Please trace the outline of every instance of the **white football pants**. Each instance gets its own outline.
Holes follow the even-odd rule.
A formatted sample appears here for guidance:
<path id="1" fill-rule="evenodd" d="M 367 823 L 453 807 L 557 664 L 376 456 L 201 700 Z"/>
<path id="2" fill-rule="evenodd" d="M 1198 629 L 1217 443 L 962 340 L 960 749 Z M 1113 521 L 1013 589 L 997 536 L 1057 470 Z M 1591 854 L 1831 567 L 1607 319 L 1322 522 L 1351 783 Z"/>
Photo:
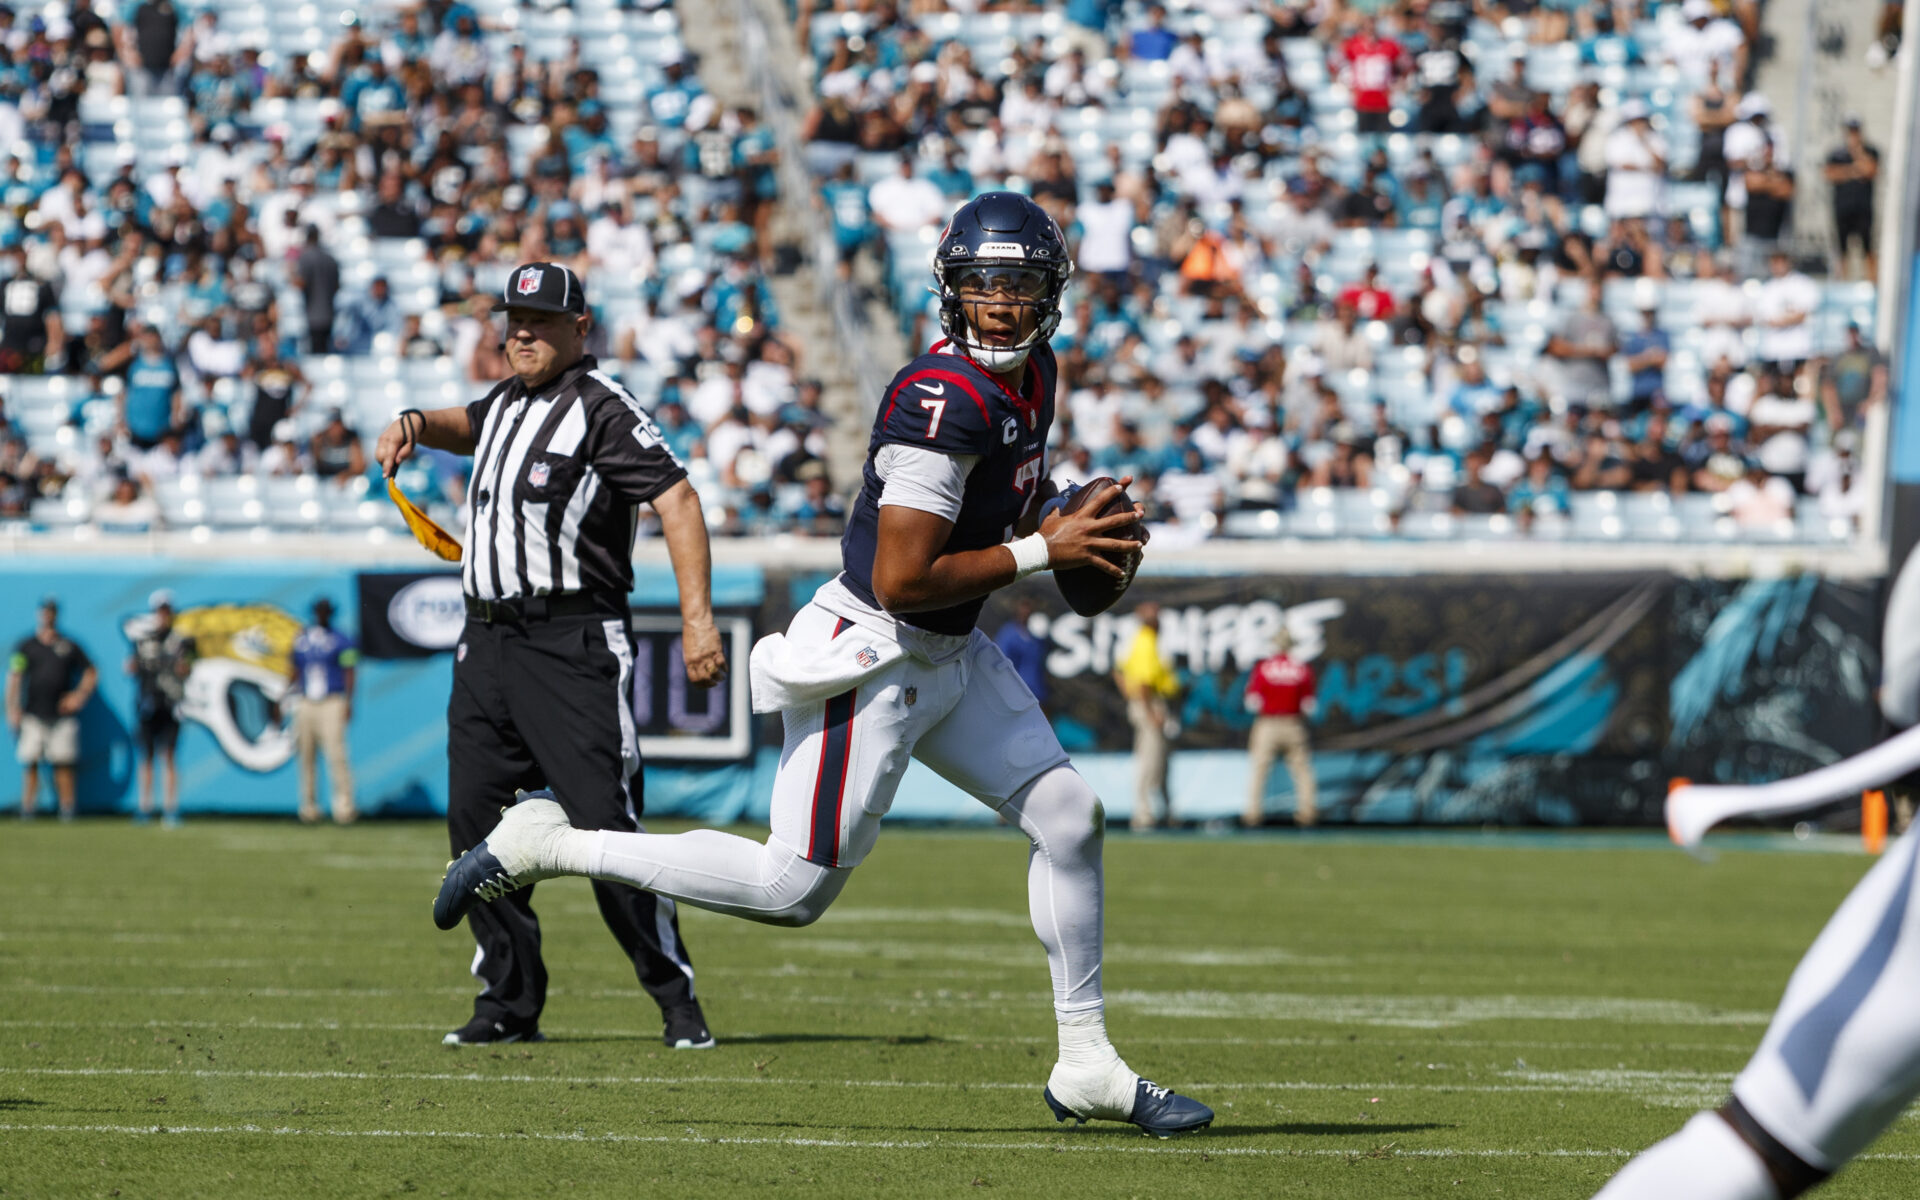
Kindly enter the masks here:
<path id="1" fill-rule="evenodd" d="M 1058 1016 L 1095 1011 L 1101 1007 L 1103 810 L 1096 795 L 1069 763 L 1035 698 L 997 647 L 976 629 L 960 653 L 938 665 L 909 654 L 839 696 L 785 710 L 785 743 L 772 797 L 771 836 L 766 845 L 713 830 L 674 835 L 600 832 L 589 874 L 641 887 L 686 903 L 771 924 L 806 925 L 820 916 L 873 845 L 911 757 L 1001 813 L 1030 838 L 1029 893 L 1031 919 L 1049 959 Z M 797 613 L 787 637 L 797 641 L 874 635 L 812 604 Z"/>

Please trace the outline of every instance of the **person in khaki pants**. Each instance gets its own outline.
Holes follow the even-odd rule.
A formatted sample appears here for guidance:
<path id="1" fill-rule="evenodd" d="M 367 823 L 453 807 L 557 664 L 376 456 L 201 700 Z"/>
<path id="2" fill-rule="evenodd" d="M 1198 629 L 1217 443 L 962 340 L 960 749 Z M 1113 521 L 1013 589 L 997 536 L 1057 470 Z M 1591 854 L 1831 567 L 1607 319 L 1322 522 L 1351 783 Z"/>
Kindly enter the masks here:
<path id="1" fill-rule="evenodd" d="M 1260 827 L 1265 819 L 1264 803 L 1266 783 L 1275 757 L 1284 753 L 1296 792 L 1295 823 L 1305 828 L 1317 823 L 1317 790 L 1305 717 L 1313 713 L 1315 677 L 1311 667 L 1290 658 L 1291 639 L 1284 629 L 1275 637 L 1275 653 L 1258 663 L 1252 671 L 1245 693 L 1246 707 L 1256 715 L 1249 740 L 1249 791 L 1241 823 L 1248 828 Z"/>
<path id="2" fill-rule="evenodd" d="M 1129 719 L 1133 727 L 1136 792 L 1131 828 L 1141 832 L 1172 822 L 1171 796 L 1168 789 L 1169 741 L 1177 728 L 1169 703 L 1180 691 L 1178 678 L 1161 657 L 1158 644 L 1160 606 L 1148 601 L 1135 610 L 1140 627 L 1116 665 L 1113 677 L 1127 702 Z"/>
<path id="3" fill-rule="evenodd" d="M 312 603 L 313 622 L 294 641 L 289 670 L 289 696 L 296 700 L 293 723 L 300 774 L 300 820 L 311 824 L 320 820 L 317 801 L 317 757 L 325 752 L 332 795 L 333 820 L 344 825 L 358 818 L 345 732 L 352 716 L 352 698 L 358 654 L 353 641 L 332 629 L 333 604 L 323 596 Z"/>

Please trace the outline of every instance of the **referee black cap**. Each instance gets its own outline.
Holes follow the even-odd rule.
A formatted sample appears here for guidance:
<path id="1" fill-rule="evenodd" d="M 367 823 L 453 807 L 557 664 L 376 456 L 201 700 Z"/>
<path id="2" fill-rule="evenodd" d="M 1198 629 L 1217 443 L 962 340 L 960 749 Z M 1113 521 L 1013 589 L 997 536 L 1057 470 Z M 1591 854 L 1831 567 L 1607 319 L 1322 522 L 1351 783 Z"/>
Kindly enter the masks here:
<path id="1" fill-rule="evenodd" d="M 492 306 L 492 311 L 499 312 L 512 308 L 523 308 L 541 311 L 585 314 L 586 306 L 583 285 L 578 276 L 567 267 L 550 262 L 534 262 L 519 266 L 508 276 L 501 300 Z"/>

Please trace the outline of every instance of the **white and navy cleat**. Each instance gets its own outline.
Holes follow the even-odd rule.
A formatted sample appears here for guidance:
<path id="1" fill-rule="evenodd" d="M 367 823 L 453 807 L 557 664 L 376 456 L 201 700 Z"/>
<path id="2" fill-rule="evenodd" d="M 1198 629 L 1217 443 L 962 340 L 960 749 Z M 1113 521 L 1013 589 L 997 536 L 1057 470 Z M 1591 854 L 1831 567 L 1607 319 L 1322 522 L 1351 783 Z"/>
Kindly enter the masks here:
<path id="1" fill-rule="evenodd" d="M 453 930 L 472 908 L 560 873 L 542 865 L 543 848 L 554 833 L 571 828 L 564 811 L 547 790 L 531 793 L 517 793 L 517 803 L 506 810 L 501 822 L 485 839 L 449 864 L 433 906 L 434 923 L 442 930 Z"/>
<path id="2" fill-rule="evenodd" d="M 1134 1100 L 1130 1113 L 1124 1117 L 1108 1117 L 1099 1113 L 1084 1115 L 1073 1111 L 1056 1098 L 1050 1086 L 1043 1091 L 1043 1098 L 1059 1123 L 1072 1119 L 1083 1124 L 1091 1118 L 1122 1120 L 1135 1125 L 1147 1134 L 1163 1139 L 1208 1128 L 1215 1117 L 1212 1109 L 1200 1102 L 1141 1078 L 1137 1080 Z"/>

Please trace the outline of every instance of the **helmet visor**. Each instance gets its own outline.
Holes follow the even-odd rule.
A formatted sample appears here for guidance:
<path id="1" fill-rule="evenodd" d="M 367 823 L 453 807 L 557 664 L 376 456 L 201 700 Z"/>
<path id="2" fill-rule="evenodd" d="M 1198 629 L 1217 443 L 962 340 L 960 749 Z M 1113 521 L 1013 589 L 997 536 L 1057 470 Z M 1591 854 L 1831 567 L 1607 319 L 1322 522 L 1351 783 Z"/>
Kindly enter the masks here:
<path id="1" fill-rule="evenodd" d="M 1005 265 L 964 266 L 951 277 L 951 287 L 963 298 L 970 301 L 993 300 L 1028 302 L 1042 300 L 1051 288 L 1051 273 L 1041 268 Z"/>

